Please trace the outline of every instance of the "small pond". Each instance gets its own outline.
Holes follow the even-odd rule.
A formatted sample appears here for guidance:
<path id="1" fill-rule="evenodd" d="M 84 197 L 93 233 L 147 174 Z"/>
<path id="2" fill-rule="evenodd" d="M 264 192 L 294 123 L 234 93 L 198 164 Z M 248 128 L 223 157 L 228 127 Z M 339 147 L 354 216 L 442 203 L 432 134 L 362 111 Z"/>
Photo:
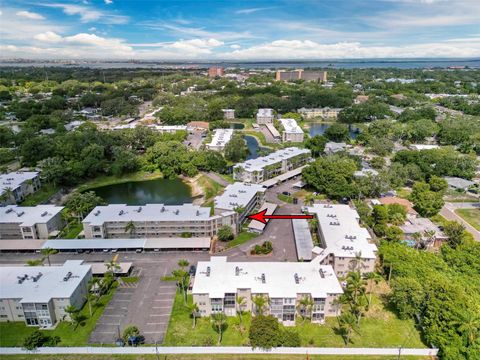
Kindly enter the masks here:
<path id="1" fill-rule="evenodd" d="M 244 129 L 245 125 L 244 127 L 244 124 L 240 123 L 230 123 L 230 128 L 233 129 Z"/>
<path id="2" fill-rule="evenodd" d="M 316 135 L 323 135 L 328 128 L 333 124 L 330 123 L 313 123 L 309 125 L 309 133 L 311 137 L 315 136 Z M 353 125 L 349 125 L 349 134 L 352 139 L 355 139 L 358 134 L 359 129 L 355 126 Z"/>
<path id="3" fill-rule="evenodd" d="M 244 138 L 246 142 L 246 144 L 249 150 L 249 155 L 247 156 L 247 160 L 254 159 L 260 156 L 258 153 L 261 150 L 270 150 L 267 148 L 259 146 L 259 144 L 256 138 L 252 136 L 248 135 L 245 135 Z"/>
<path id="4" fill-rule="evenodd" d="M 134 182 L 129 182 L 104 186 L 92 189 L 96 194 L 102 198 L 109 204 L 144 205 L 148 203 L 162 203 L 168 205 L 176 205 L 192 202 L 191 189 L 189 186 L 179 179 L 157 179 Z"/>

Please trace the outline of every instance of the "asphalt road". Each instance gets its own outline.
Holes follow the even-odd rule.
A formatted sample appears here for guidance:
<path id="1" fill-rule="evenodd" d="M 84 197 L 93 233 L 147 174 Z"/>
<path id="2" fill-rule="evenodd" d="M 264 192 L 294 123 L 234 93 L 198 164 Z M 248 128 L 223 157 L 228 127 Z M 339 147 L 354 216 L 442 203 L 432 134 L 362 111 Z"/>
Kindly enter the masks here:
<path id="1" fill-rule="evenodd" d="M 471 233 L 476 241 L 480 241 L 480 231 L 477 230 L 471 225 L 461 217 L 455 213 L 456 209 L 466 208 L 473 209 L 480 207 L 480 203 L 449 203 L 447 202 L 441 210 L 439 214 L 448 220 L 453 220 L 459 222 L 464 225 L 467 231 Z"/>

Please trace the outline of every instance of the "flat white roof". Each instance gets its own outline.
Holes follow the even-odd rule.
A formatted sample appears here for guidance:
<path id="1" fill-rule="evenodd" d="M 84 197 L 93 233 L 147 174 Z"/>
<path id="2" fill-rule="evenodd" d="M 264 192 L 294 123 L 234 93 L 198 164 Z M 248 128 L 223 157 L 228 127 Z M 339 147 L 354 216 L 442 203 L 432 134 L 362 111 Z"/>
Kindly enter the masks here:
<path id="1" fill-rule="evenodd" d="M 0 267 L 0 298 L 5 299 L 19 299 L 23 303 L 45 303 L 54 298 L 69 298 L 91 269 L 90 265 L 86 265 L 82 264 L 82 260 L 68 260 L 61 266 L 14 266 Z M 70 271 L 71 275 L 67 281 L 63 281 L 65 277 Z M 25 280 L 20 282 L 19 277 Z M 36 282 L 32 279 L 37 278 Z"/>
<path id="2" fill-rule="evenodd" d="M 210 215 L 210 208 L 191 204 L 175 205 L 151 204 L 147 204 L 143 206 L 135 206 L 123 204 L 111 204 L 106 206 L 97 206 L 91 211 L 83 221 L 83 223 L 88 223 L 92 225 L 101 225 L 106 222 L 127 222 L 131 221 L 135 222 L 150 221 L 158 222 L 163 221 L 191 221 L 208 220 L 212 218 Z"/>
<path id="3" fill-rule="evenodd" d="M 0 195 L 3 194 L 6 189 L 9 188 L 13 190 L 17 189 L 23 183 L 28 180 L 36 178 L 39 174 L 39 172 L 25 172 L 20 171 L 16 172 L 12 172 L 5 174 L 0 174 Z"/>
<path id="4" fill-rule="evenodd" d="M 326 298 L 328 294 L 341 294 L 343 291 L 331 266 L 305 262 L 227 262 L 227 257 L 211 257 L 210 261 L 204 261 L 198 262 L 192 294 L 208 294 L 210 298 L 223 298 L 226 293 L 236 293 L 238 289 L 251 289 L 251 294 L 267 294 L 271 298 L 296 298 L 298 294 L 309 294 L 317 298 Z"/>
<path id="5" fill-rule="evenodd" d="M 270 220 L 266 219 L 267 224 L 264 224 L 258 221 L 254 220 L 250 221 L 248 228 L 250 230 L 258 231 L 262 232 Z M 272 215 L 275 211 L 278 206 L 277 204 L 265 202 L 262 206 L 260 210 L 265 210 L 266 208 L 266 215 Z"/>
<path id="6" fill-rule="evenodd" d="M 269 108 L 260 108 L 259 110 L 258 108 L 257 116 L 262 117 L 272 117 L 273 115 L 273 109 Z"/>
<path id="7" fill-rule="evenodd" d="M 287 118 L 283 119 L 283 117 L 280 121 L 284 128 L 286 133 L 301 134 L 303 134 L 304 133 L 302 129 L 300 128 L 295 120 L 296 119 Z"/>
<path id="8" fill-rule="evenodd" d="M 65 208 L 61 206 L 51 205 L 41 205 L 26 207 L 27 206 L 8 205 L 0 208 L 0 223 L 16 223 L 22 226 L 32 226 L 39 223 L 46 223 L 61 212 Z"/>
<path id="9" fill-rule="evenodd" d="M 312 259 L 312 250 L 314 246 L 309 227 L 308 223 L 306 219 L 292 219 L 292 223 L 294 234 L 297 252 L 297 256 L 299 260 L 302 259 L 307 261 Z"/>
<path id="10" fill-rule="evenodd" d="M 208 148 L 209 147 L 223 147 L 231 140 L 233 133 L 233 129 L 216 129 L 215 131 L 214 129 L 214 134 L 210 143 L 206 144 Z"/>
<path id="11" fill-rule="evenodd" d="M 209 249 L 210 247 L 211 237 L 192 237 L 188 238 L 176 237 L 170 238 L 164 238 L 146 239 L 144 247 L 146 249 Z"/>
<path id="12" fill-rule="evenodd" d="M 144 248 L 145 243 L 146 239 L 52 239 L 45 242 L 42 248 L 50 248 L 58 250 L 66 250 L 89 249 L 96 249 L 100 250 L 107 249 L 133 249 Z"/>
<path id="13" fill-rule="evenodd" d="M 273 124 L 265 124 L 266 127 L 271 134 L 274 138 L 278 138 L 282 136 L 280 134 Z"/>
<path id="14" fill-rule="evenodd" d="M 248 183 L 236 182 L 235 183 L 228 185 L 222 195 L 217 196 L 214 200 L 215 208 L 222 209 L 234 210 L 238 207 L 244 207 L 255 197 L 258 192 L 264 193 L 267 189 L 261 185 Z"/>
<path id="15" fill-rule="evenodd" d="M 297 156 L 301 154 L 310 154 L 310 150 L 306 149 L 302 149 L 295 147 L 290 147 L 288 148 L 282 149 L 272 153 L 266 156 L 260 157 L 243 162 L 236 165 L 233 167 L 242 167 L 246 171 L 252 172 L 255 171 L 261 171 L 266 166 L 274 164 L 291 158 Z"/>
<path id="16" fill-rule="evenodd" d="M 371 237 L 367 229 L 359 226 L 359 216 L 356 210 L 347 205 L 315 204 L 307 208 L 308 212 L 316 215 L 319 223 L 319 228 L 326 244 L 326 251 L 333 254 L 338 257 L 355 257 L 357 253 L 361 253 L 362 258 L 375 259 L 377 249 L 376 245 L 369 242 Z"/>

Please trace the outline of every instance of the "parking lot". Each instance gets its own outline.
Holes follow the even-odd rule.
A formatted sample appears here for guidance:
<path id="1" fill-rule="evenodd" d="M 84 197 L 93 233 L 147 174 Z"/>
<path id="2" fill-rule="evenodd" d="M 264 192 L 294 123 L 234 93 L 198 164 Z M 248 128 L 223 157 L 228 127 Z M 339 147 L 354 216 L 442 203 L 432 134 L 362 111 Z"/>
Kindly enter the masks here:
<path id="1" fill-rule="evenodd" d="M 170 263 L 166 260 L 160 260 L 156 263 L 137 265 L 135 270 L 139 271 L 140 279 L 138 283 L 134 284 L 127 283 L 119 286 L 112 299 L 97 323 L 96 327 L 90 337 L 90 342 L 98 344 L 113 343 L 118 336 L 118 330 L 122 331 L 127 325 L 136 325 L 140 330 L 141 334 L 145 336 L 145 342 L 151 344 L 156 342 L 161 343 L 166 331 L 175 295 L 176 287 L 175 282 L 162 282 L 161 277 L 170 274 Z"/>

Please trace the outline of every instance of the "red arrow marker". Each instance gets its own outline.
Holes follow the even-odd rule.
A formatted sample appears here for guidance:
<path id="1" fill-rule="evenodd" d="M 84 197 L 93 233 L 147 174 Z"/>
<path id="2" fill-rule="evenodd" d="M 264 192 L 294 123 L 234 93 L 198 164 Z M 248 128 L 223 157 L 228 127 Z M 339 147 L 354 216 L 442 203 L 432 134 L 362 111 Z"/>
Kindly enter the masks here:
<path id="1" fill-rule="evenodd" d="M 257 213 L 249 215 L 248 218 L 254 220 L 258 221 L 264 224 L 267 224 L 266 220 L 269 219 L 312 219 L 314 215 L 266 215 L 266 209 L 263 210 Z"/>

